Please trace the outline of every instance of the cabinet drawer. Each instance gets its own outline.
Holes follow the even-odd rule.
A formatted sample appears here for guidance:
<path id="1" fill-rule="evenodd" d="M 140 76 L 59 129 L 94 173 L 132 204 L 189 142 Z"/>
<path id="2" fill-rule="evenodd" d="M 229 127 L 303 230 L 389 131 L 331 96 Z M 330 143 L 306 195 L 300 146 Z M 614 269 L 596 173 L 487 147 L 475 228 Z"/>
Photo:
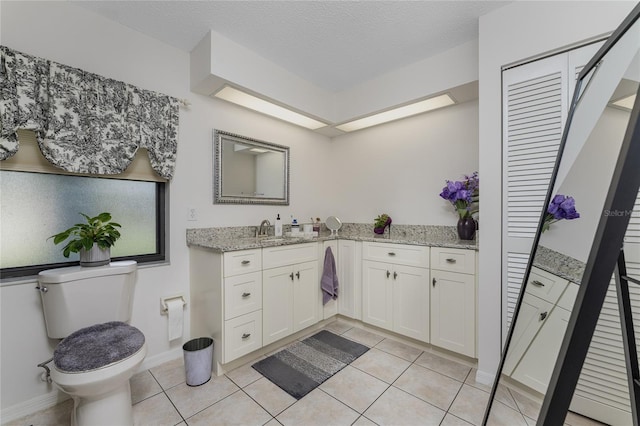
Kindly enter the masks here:
<path id="1" fill-rule="evenodd" d="M 526 292 L 541 298 L 555 305 L 568 284 L 568 280 L 559 277 L 541 269 L 534 267 L 532 267 L 528 280 L 526 288 Z"/>
<path id="2" fill-rule="evenodd" d="M 244 274 L 225 278 L 224 285 L 224 315 L 226 320 L 240 316 L 257 310 L 262 309 L 262 275 L 260 271 L 248 274 Z"/>
<path id="3" fill-rule="evenodd" d="M 318 243 L 306 243 L 304 244 L 297 244 L 266 248 L 262 252 L 264 269 L 268 269 L 276 267 L 317 260 L 318 258 Z"/>
<path id="4" fill-rule="evenodd" d="M 227 363 L 262 347 L 262 311 L 260 310 L 226 321 L 225 320 L 224 331 L 224 359 L 223 363 Z"/>
<path id="5" fill-rule="evenodd" d="M 224 275 L 225 277 L 259 271 L 262 269 L 262 264 L 261 249 L 254 249 L 252 250 L 245 250 L 234 252 L 230 252 L 224 253 Z"/>
<path id="6" fill-rule="evenodd" d="M 363 242 L 363 252 L 362 257 L 366 260 L 380 261 L 419 267 L 429 268 L 429 247 L 408 245 L 387 243 Z"/>
<path id="7" fill-rule="evenodd" d="M 469 274 L 475 274 L 475 251 L 470 250 L 449 248 L 435 247 L 431 247 L 431 269 L 435 269 L 445 271 L 457 272 Z"/>

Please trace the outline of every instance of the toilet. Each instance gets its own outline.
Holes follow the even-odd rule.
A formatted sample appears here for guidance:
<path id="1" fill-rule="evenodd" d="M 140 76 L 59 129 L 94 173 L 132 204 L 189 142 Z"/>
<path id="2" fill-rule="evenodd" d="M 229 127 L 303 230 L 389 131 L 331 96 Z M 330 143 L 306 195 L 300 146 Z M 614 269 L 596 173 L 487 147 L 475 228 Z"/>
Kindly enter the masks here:
<path id="1" fill-rule="evenodd" d="M 40 271 L 38 278 L 47 334 L 51 339 L 62 339 L 54 351 L 50 377 L 55 385 L 74 399 L 74 407 L 71 420 L 71 425 L 133 425 L 133 420 L 129 380 L 146 356 L 147 347 L 143 333 L 136 328 L 127 324 L 131 317 L 133 293 L 137 265 L 136 261 L 121 261 L 98 267 L 86 267 L 76 266 Z"/>

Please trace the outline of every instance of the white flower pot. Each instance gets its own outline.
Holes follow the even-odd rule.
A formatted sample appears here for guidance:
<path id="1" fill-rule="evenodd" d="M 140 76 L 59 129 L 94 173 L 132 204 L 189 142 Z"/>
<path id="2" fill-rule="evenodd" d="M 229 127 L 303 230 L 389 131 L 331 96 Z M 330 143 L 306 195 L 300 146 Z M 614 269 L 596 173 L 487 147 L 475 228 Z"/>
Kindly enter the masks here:
<path id="1" fill-rule="evenodd" d="M 96 244 L 89 250 L 81 249 L 79 253 L 80 255 L 80 265 L 84 267 L 93 267 L 106 265 L 110 263 L 110 248 L 102 249 Z"/>

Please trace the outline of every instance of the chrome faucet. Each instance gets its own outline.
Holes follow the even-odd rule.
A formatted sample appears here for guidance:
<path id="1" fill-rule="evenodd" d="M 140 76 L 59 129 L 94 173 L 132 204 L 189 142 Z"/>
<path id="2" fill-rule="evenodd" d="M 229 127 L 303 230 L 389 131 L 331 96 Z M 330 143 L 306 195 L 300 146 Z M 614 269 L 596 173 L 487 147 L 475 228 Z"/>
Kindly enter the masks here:
<path id="1" fill-rule="evenodd" d="M 267 236 L 268 234 L 268 229 L 271 225 L 269 221 L 269 220 L 266 219 L 262 221 L 258 229 L 258 237 L 263 236 Z"/>

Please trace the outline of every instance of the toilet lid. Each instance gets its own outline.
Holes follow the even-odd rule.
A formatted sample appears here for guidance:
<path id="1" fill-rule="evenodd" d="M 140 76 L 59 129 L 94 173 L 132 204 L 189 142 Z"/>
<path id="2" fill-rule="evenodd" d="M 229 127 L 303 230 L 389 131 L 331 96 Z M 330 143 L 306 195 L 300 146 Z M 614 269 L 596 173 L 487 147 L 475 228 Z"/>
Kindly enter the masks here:
<path id="1" fill-rule="evenodd" d="M 59 370 L 67 372 L 82 372 L 97 369 L 122 360 L 138 352 L 145 342 L 145 338 L 142 332 L 136 328 L 125 323 L 116 321 L 98 324 L 78 330 L 70 335 L 61 342 L 54 351 L 54 364 Z"/>

